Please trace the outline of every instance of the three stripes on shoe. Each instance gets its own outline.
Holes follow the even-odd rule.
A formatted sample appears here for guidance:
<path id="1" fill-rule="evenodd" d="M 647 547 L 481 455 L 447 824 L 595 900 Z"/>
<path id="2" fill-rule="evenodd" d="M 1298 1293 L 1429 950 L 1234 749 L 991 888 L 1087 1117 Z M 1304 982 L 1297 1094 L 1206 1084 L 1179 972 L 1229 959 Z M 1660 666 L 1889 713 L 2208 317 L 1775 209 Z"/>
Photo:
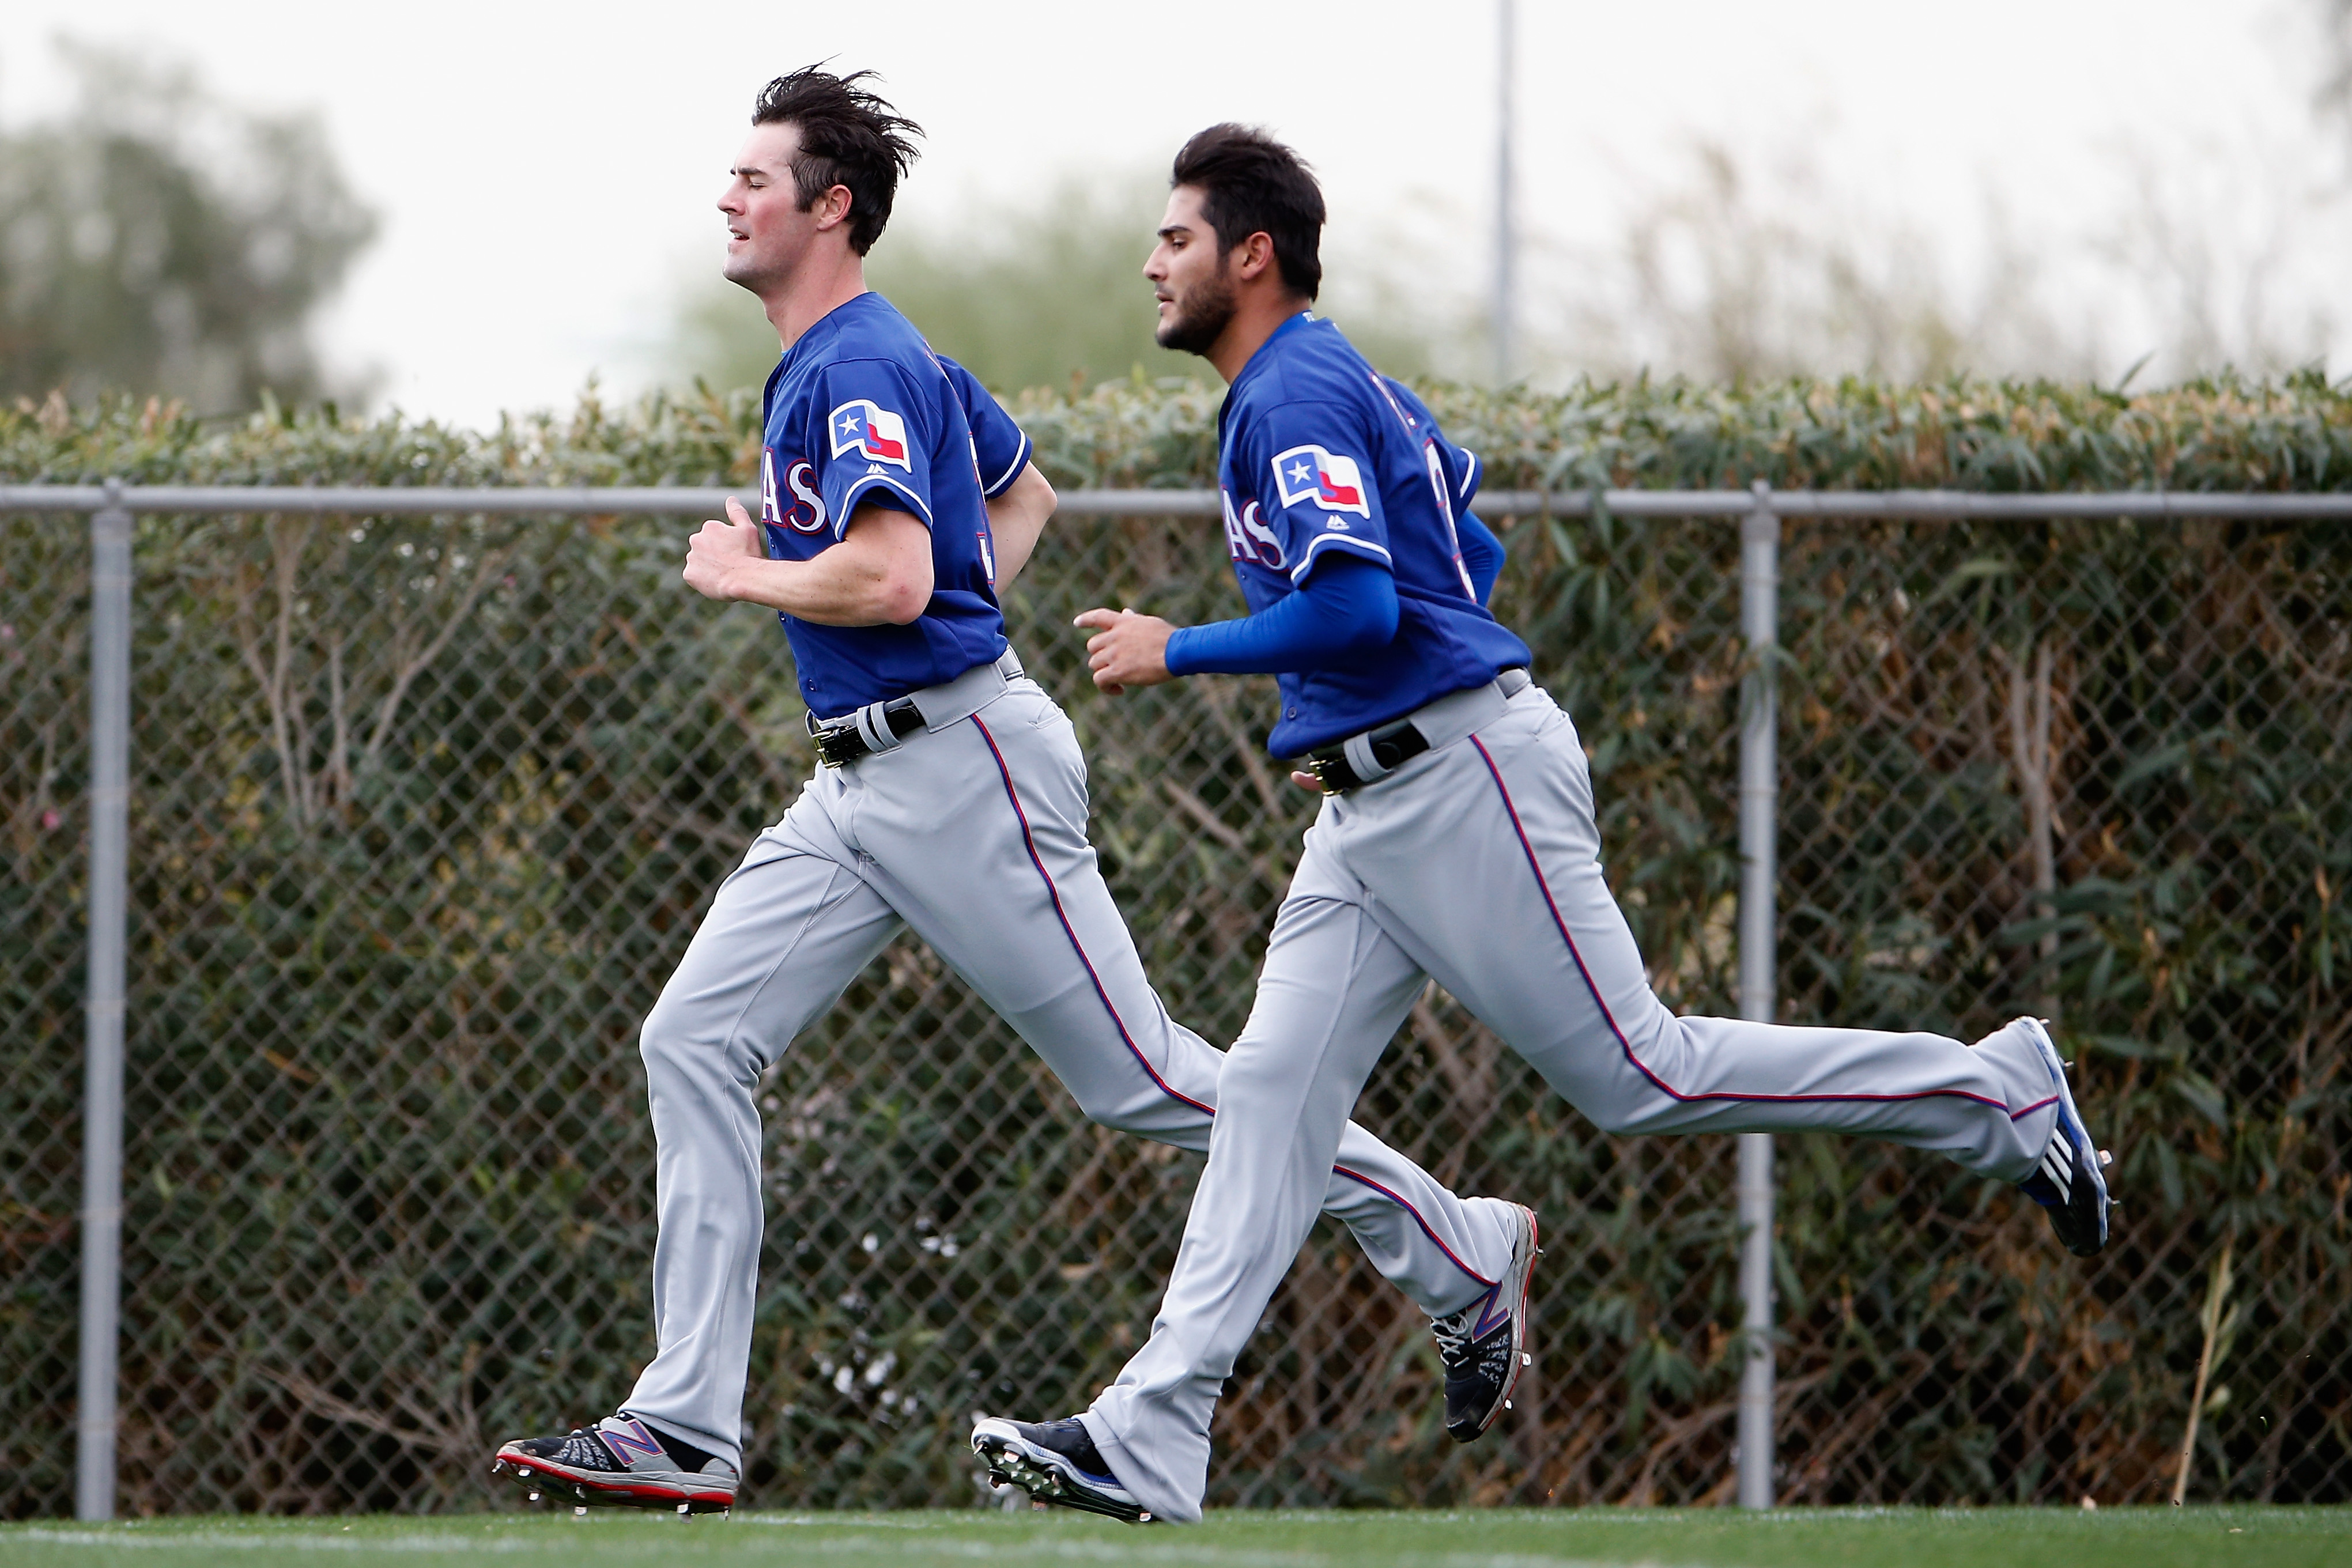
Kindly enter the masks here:
<path id="1" fill-rule="evenodd" d="M 2053 1139 L 2046 1148 L 2041 1163 L 2041 1169 L 2052 1181 L 2057 1191 L 2061 1206 L 2070 1201 L 2074 1165 L 2074 1149 L 2062 1117 L 2053 1130 Z"/>

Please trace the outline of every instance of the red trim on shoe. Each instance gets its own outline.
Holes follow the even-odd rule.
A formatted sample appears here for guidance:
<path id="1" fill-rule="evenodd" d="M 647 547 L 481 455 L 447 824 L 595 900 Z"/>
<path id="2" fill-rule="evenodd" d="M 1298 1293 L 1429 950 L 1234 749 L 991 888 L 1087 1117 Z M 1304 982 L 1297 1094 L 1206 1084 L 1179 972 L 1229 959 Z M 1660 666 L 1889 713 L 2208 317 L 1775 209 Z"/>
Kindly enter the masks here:
<path id="1" fill-rule="evenodd" d="M 519 1469 L 527 1468 L 535 1473 L 523 1480 L 536 1480 L 541 1473 L 558 1478 L 564 1482 L 607 1493 L 674 1501 L 703 1501 L 732 1505 L 737 1494 L 730 1490 L 677 1488 L 643 1481 L 628 1483 L 614 1479 L 626 1472 L 592 1471 L 581 1470 L 524 1452 L 515 1444 L 509 1442 L 499 1448 L 495 1458 Z"/>

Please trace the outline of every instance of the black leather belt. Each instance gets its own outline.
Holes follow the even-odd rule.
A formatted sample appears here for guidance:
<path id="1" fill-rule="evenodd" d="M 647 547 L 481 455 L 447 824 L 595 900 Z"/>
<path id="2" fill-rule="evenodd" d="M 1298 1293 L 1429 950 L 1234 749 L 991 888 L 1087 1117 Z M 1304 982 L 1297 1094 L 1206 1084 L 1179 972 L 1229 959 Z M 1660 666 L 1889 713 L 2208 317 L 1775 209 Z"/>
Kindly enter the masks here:
<path id="1" fill-rule="evenodd" d="M 1430 742 L 1408 718 L 1372 731 L 1366 737 L 1374 760 L 1386 772 L 1428 749 Z M 1308 753 L 1298 760 L 1305 770 L 1312 774 L 1327 794 L 1340 794 L 1367 783 L 1345 757 L 1344 743 Z"/>
<path id="2" fill-rule="evenodd" d="M 1430 749 L 1433 741 L 1410 716 L 1297 758 L 1298 766 L 1314 776 L 1326 794 L 1341 794 L 1388 776 L 1402 763 Z M 1532 684 L 1525 666 L 1511 666 L 1498 673 L 1494 683 L 1506 701 Z M 1420 716 L 1433 716 L 1440 734 L 1454 738 L 1446 727 L 1460 718 L 1459 713 L 1447 716 L 1442 710 L 1454 700 L 1451 695 L 1421 711 Z M 1369 779 L 1347 753 L 1361 747 L 1360 755 L 1373 771 Z"/>
<path id="3" fill-rule="evenodd" d="M 857 713 L 821 724 L 812 711 L 805 720 L 819 758 L 825 765 L 837 768 L 881 750 L 861 728 Z M 911 697 L 901 697 L 883 706 L 882 716 L 893 736 L 902 737 L 926 727 L 926 721 Z"/>

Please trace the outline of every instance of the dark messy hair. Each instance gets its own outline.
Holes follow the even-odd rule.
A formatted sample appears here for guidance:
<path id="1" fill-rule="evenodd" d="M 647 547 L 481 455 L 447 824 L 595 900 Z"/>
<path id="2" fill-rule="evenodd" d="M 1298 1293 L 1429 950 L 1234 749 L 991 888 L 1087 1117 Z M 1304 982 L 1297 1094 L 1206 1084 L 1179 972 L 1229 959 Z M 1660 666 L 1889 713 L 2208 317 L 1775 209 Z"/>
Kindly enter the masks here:
<path id="1" fill-rule="evenodd" d="M 860 85 L 876 75 L 863 69 L 843 78 L 814 66 L 772 79 L 757 96 L 751 119 L 753 126 L 789 121 L 800 129 L 800 148 L 793 168 L 799 207 L 807 211 L 835 185 L 846 186 L 852 196 L 847 238 L 857 255 L 866 255 L 888 222 L 897 185 L 919 154 L 910 138 L 923 135 L 919 125 L 898 114 L 891 104 Z"/>
<path id="2" fill-rule="evenodd" d="M 1255 233 L 1265 232 L 1271 240 L 1284 283 L 1293 292 L 1311 301 L 1317 297 L 1320 284 L 1319 236 L 1327 214 L 1319 186 L 1309 166 L 1292 150 L 1260 129 L 1229 122 L 1210 127 L 1191 138 L 1175 157 L 1171 187 L 1192 186 L 1202 192 L 1202 216 L 1215 232 L 1221 250 L 1227 253 Z"/>

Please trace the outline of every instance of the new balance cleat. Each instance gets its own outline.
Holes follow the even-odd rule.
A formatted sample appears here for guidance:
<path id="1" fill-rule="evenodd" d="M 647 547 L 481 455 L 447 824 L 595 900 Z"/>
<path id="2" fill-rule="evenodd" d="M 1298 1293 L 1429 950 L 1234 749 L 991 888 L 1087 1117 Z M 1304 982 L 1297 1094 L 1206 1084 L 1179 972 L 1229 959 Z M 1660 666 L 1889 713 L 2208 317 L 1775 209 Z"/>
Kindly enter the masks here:
<path id="1" fill-rule="evenodd" d="M 1513 1204 L 1517 1230 L 1509 1268 L 1487 1292 L 1457 1312 L 1433 1321 L 1432 1330 L 1439 1344 L 1444 1367 L 1445 1423 L 1448 1433 L 1458 1442 L 1471 1442 L 1486 1431 L 1510 1405 L 1511 1395 L 1532 1359 L 1527 1348 L 1529 1282 L 1534 1260 L 1539 1255 L 1538 1224 L 1532 1209 Z"/>
<path id="2" fill-rule="evenodd" d="M 2053 1230 L 2069 1251 L 2083 1258 L 2097 1254 L 2107 1242 L 2110 1203 L 2104 1172 L 2113 1156 L 2095 1147 L 2066 1082 L 2065 1065 L 2041 1019 L 2020 1019 L 2046 1063 L 2057 1095 L 2058 1112 L 2052 1137 L 2036 1169 L 2020 1185 L 2028 1197 L 2044 1208 Z"/>
<path id="3" fill-rule="evenodd" d="M 1151 1515 L 1111 1472 L 1081 1421 L 1075 1417 L 1036 1425 L 1001 1417 L 983 1417 L 975 1424 L 970 1439 L 973 1450 L 988 1463 L 991 1484 L 1019 1486 L 1035 1501 L 1091 1512 L 1131 1523 L 1150 1522 Z"/>
<path id="4" fill-rule="evenodd" d="M 614 1416 L 564 1436 L 513 1440 L 500 1446 L 494 1461 L 492 1473 L 507 1475 L 525 1489 L 531 1502 L 545 1498 L 574 1504 L 576 1512 L 592 1506 L 655 1509 L 687 1513 L 724 1512 L 733 1506 L 740 1479 L 732 1463 L 629 1417 Z"/>

